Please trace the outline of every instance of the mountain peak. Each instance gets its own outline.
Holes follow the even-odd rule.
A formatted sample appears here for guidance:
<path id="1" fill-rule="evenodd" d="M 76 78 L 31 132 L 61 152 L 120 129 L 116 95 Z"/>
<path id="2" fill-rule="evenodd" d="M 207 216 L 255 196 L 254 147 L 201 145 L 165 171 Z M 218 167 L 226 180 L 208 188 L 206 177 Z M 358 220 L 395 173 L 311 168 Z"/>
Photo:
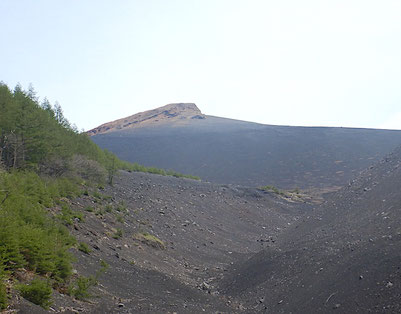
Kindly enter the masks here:
<path id="1" fill-rule="evenodd" d="M 177 124 L 178 123 L 182 124 L 191 119 L 205 119 L 205 116 L 194 103 L 173 103 L 151 110 L 135 114 L 127 117 L 103 124 L 86 132 L 91 136 L 104 133 L 107 133 L 119 130 L 137 128 L 148 126 L 154 126 L 171 123 Z"/>

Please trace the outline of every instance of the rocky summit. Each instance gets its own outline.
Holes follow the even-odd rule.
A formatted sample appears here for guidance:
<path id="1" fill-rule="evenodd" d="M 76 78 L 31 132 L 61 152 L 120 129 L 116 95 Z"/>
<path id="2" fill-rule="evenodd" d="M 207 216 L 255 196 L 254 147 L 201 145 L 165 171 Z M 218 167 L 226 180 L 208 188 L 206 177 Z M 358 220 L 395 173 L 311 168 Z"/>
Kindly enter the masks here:
<path id="1" fill-rule="evenodd" d="M 106 123 L 87 132 L 88 135 L 92 136 L 92 135 L 108 133 L 110 132 L 135 128 L 168 124 L 183 124 L 191 119 L 203 119 L 205 117 L 194 103 L 172 103 L 159 108 L 135 114 L 125 118 Z"/>

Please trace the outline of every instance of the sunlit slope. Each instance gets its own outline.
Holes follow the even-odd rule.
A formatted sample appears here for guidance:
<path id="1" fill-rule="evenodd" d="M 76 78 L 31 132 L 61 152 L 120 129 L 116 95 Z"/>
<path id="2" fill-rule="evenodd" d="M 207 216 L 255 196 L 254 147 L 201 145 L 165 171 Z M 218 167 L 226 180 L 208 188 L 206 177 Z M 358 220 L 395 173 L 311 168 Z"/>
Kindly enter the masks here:
<path id="1" fill-rule="evenodd" d="M 125 160 L 196 175 L 205 180 L 221 183 L 230 183 L 251 186 L 271 184 L 283 188 L 341 186 L 360 171 L 380 158 L 401 143 L 401 131 L 366 129 L 312 127 L 296 127 L 265 125 L 210 116 L 204 116 L 195 119 L 189 118 L 159 124 L 145 125 L 141 127 L 116 129 L 110 132 L 91 137 L 100 147 L 109 149 Z"/>

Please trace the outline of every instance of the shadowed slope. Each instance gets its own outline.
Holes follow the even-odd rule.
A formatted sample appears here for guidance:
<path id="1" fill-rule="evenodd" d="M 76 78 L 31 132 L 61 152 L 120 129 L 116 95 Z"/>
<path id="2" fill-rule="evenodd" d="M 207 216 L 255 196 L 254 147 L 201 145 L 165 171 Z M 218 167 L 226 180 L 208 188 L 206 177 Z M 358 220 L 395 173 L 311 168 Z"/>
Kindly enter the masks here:
<path id="1" fill-rule="evenodd" d="M 400 227 L 401 217 L 401 149 L 398 149 L 383 160 L 370 168 L 346 187 L 333 195 L 331 199 L 311 213 L 303 222 L 286 232 L 279 240 L 278 249 L 272 248 L 259 253 L 243 264 L 236 265 L 221 284 L 222 290 L 229 294 L 240 298 L 248 307 L 258 311 L 268 310 L 275 313 L 326 313 L 334 309 L 339 313 L 359 313 L 378 312 L 399 313 L 401 309 L 399 301 L 401 288 L 401 231 Z"/>
<path id="2" fill-rule="evenodd" d="M 236 302 L 221 295 L 216 288 L 217 283 L 233 262 L 245 259 L 275 241 L 280 234 L 298 219 L 309 206 L 302 203 L 289 203 L 275 194 L 255 189 L 213 184 L 186 179 L 140 173 L 120 172 L 113 185 L 96 192 L 97 197 L 84 195 L 70 203 L 74 211 L 85 213 L 85 221 L 71 225 L 71 231 L 78 240 L 88 245 L 90 252 L 75 251 L 78 261 L 75 266 L 80 274 L 85 276 L 94 275 L 101 259 L 111 265 L 100 279 L 100 284 L 89 291 L 96 296 L 88 304 L 57 295 L 53 308 L 68 307 L 82 312 L 101 313 L 236 313 L 242 311 Z M 115 236 L 117 230 L 121 230 L 120 236 Z"/>

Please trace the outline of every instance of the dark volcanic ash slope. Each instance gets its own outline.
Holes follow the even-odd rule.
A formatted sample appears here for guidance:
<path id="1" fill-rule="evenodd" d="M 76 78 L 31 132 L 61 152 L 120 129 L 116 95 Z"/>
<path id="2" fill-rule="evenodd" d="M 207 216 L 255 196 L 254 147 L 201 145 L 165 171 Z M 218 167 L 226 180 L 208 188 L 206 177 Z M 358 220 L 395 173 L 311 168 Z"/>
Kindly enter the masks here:
<path id="1" fill-rule="evenodd" d="M 79 275 L 93 275 L 98 268 L 100 259 L 106 261 L 110 266 L 106 273 L 100 277 L 100 285 L 91 291 L 96 297 L 90 299 L 91 303 L 74 301 L 65 296 L 57 295 L 53 309 L 58 312 L 66 309 L 94 313 L 232 313 L 244 311 L 241 305 L 229 296 L 222 295 L 217 288 L 218 283 L 232 264 L 245 260 L 265 247 L 275 246 L 279 235 L 296 222 L 309 206 L 308 204 L 288 202 L 275 194 L 254 189 L 208 183 L 148 174 L 121 172 L 113 185 L 90 195 L 71 202 L 71 208 L 85 214 L 85 222 L 75 222 L 71 229 L 78 241 L 88 244 L 92 251 L 89 255 L 76 250 L 78 260 L 75 266 Z"/>
<path id="2" fill-rule="evenodd" d="M 172 104 L 147 112 L 109 123 L 88 132 L 99 146 L 111 150 L 124 160 L 200 176 L 204 180 L 220 183 L 229 183 L 250 186 L 275 185 L 281 188 L 296 188 L 342 186 L 359 172 L 392 150 L 401 143 L 401 131 L 341 128 L 276 126 L 259 124 L 204 115 L 199 110 L 194 104 Z"/>
<path id="3" fill-rule="evenodd" d="M 257 254 L 246 262 L 235 264 L 220 284 L 220 288 L 226 293 L 241 299 L 250 311 L 265 311 L 275 313 L 326 313 L 332 311 L 339 313 L 401 313 L 401 149 L 398 149 L 380 162 L 369 168 L 320 207 L 308 214 L 304 221 L 289 229 L 280 239 L 277 249 L 271 248 Z"/>

